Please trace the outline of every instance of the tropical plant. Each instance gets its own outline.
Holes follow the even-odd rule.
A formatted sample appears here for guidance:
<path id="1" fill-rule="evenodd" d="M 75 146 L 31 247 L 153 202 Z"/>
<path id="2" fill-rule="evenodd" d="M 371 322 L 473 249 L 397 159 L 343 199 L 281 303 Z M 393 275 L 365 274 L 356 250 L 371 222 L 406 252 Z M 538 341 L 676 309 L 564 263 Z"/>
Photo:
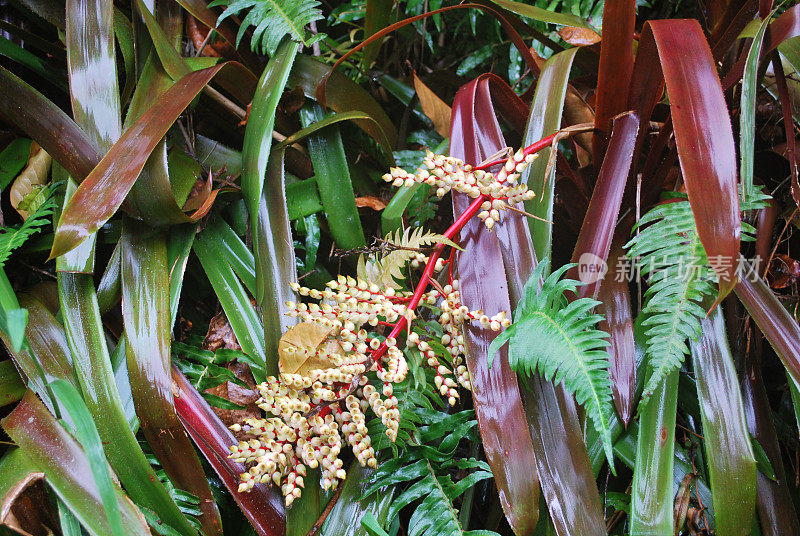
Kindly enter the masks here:
<path id="1" fill-rule="evenodd" d="M 800 422 L 797 229 L 800 198 L 797 143 L 800 6 L 765 2 L 661 2 L 552 0 L 475 2 L 262 0 L 11 1 L 0 4 L 0 423 L 7 438 L 0 445 L 0 533 L 87 535 L 365 535 L 799 535 L 794 468 Z"/>

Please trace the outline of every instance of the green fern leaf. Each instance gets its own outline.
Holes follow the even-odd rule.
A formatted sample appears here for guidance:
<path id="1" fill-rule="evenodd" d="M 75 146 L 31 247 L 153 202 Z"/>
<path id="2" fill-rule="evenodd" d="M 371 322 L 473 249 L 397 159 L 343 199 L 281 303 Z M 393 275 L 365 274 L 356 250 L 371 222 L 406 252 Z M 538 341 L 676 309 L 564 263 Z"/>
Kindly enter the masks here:
<path id="1" fill-rule="evenodd" d="M 581 298 L 568 303 L 564 295 L 566 291 L 574 292 L 582 283 L 560 277 L 575 264 L 566 265 L 550 275 L 539 285 L 543 277 L 549 270 L 549 259 L 541 261 L 526 284 L 523 298 L 516 309 L 513 324 L 493 340 L 489 349 L 490 363 L 496 353 L 505 342 L 509 342 L 509 366 L 518 373 L 530 376 L 538 371 L 546 380 L 564 384 L 566 388 L 586 410 L 602 440 L 609 463 L 613 469 L 613 458 L 610 428 L 610 419 L 614 413 L 611 384 L 608 370 L 609 356 L 606 350 L 608 334 L 595 328 L 602 316 L 591 312 L 599 302 L 588 298 Z"/>
<path id="2" fill-rule="evenodd" d="M 237 47 L 249 27 L 254 26 L 251 42 L 251 48 L 264 54 L 273 55 L 281 40 L 288 34 L 293 39 L 310 46 L 312 40 L 306 39 L 304 29 L 307 24 L 322 18 L 322 14 L 319 8 L 319 2 L 311 0 L 214 0 L 209 6 L 227 6 L 218 19 L 218 24 L 230 16 L 238 16 L 245 11 L 249 10 L 241 23 L 236 42 Z"/>
<path id="3" fill-rule="evenodd" d="M 417 414 L 415 420 L 429 424 L 419 426 L 415 431 L 415 438 L 407 443 L 401 456 L 382 463 L 372 476 L 364 493 L 363 499 L 389 485 L 403 486 L 403 490 L 392 502 L 387 518 L 395 519 L 403 508 L 416 503 L 408 523 L 408 536 L 497 536 L 493 531 L 464 531 L 459 521 L 459 514 L 452 501 L 479 482 L 493 477 L 487 462 L 479 460 L 455 458 L 458 443 L 478 426 L 473 411 L 469 410 L 454 414 L 448 414 L 420 406 L 412 410 Z M 457 481 L 453 481 L 451 474 L 456 471 L 468 473 Z"/>
<path id="4" fill-rule="evenodd" d="M 13 252 L 25 243 L 31 236 L 40 231 L 42 227 L 51 223 L 50 217 L 53 213 L 56 207 L 53 195 L 55 188 L 52 186 L 46 186 L 42 192 L 38 192 L 35 196 L 39 199 L 38 206 L 22 224 L 0 229 L 0 269 L 4 266 L 6 262 Z"/>
<path id="5" fill-rule="evenodd" d="M 645 294 L 646 304 L 640 313 L 646 332 L 646 356 L 649 372 L 639 407 L 645 404 L 653 392 L 670 372 L 680 368 L 689 350 L 687 339 L 693 341 L 699 337 L 701 320 L 706 316 L 704 301 L 713 301 L 717 293 L 717 277 L 709 262 L 699 238 L 690 205 L 684 194 L 673 194 L 675 200 L 656 207 L 642 217 L 632 231 L 638 233 L 625 247 L 642 275 L 648 279 L 649 287 Z M 752 210 L 763 207 L 768 196 L 759 191 L 750 201 L 741 203 L 742 210 Z M 742 223 L 742 241 L 751 240 L 754 230 L 750 225 Z"/>

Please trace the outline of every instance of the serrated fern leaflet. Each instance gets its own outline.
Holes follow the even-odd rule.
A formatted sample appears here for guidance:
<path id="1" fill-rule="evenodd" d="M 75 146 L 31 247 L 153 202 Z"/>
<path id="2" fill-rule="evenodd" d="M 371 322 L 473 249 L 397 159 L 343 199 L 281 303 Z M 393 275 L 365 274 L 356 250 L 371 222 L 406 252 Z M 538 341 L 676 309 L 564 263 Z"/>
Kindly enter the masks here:
<path id="1" fill-rule="evenodd" d="M 21 224 L 17 226 L 13 226 L 0 229 L 0 268 L 2 268 L 15 249 L 19 248 L 22 245 L 33 235 L 40 231 L 40 229 L 51 222 L 50 217 L 55 209 L 56 205 L 53 199 L 53 193 L 55 189 L 53 186 L 47 186 L 45 190 L 36 195 L 44 200 L 26 220 Z"/>
<path id="2" fill-rule="evenodd" d="M 648 279 L 649 287 L 645 294 L 646 304 L 640 313 L 646 332 L 646 355 L 650 372 L 644 388 L 641 404 L 645 404 L 652 393 L 670 372 L 679 368 L 689 351 L 687 339 L 696 340 L 700 330 L 700 322 L 707 314 L 702 302 L 716 298 L 716 276 L 698 236 L 695 221 L 686 195 L 677 194 L 674 201 L 657 206 L 641 218 L 633 230 L 636 235 L 625 247 L 642 275 Z M 741 206 L 742 210 L 751 210 L 763 207 L 766 196 L 757 191 L 755 197 Z M 750 240 L 754 229 L 744 222 L 742 228 L 744 241 Z"/>
<path id="3" fill-rule="evenodd" d="M 407 506 L 416 503 L 408 523 L 408 536 L 478 536 L 478 534 L 496 536 L 492 531 L 464 531 L 459 520 L 458 510 L 453 506 L 453 501 L 478 482 L 492 478 L 491 470 L 486 462 L 474 459 L 455 458 L 458 443 L 477 426 L 473 411 L 469 410 L 450 415 L 422 407 L 418 407 L 413 410 L 416 414 L 415 421 L 427 423 L 415 430 L 416 437 L 406 445 L 401 456 L 382 463 L 372 477 L 363 497 L 367 497 L 390 484 L 404 486 L 403 490 L 390 505 L 387 518 L 393 519 Z M 468 473 L 454 483 L 450 474 L 455 470 Z"/>
<path id="4" fill-rule="evenodd" d="M 509 365 L 518 373 L 530 376 L 538 371 L 546 380 L 564 384 L 565 388 L 575 396 L 578 403 L 584 406 L 602 440 L 609 464 L 613 468 L 610 420 L 613 414 L 612 391 L 608 369 L 609 355 L 606 350 L 608 334 L 595 327 L 603 316 L 590 312 L 599 302 L 586 297 L 568 303 L 564 292 L 572 292 L 583 283 L 568 279 L 560 279 L 565 272 L 574 265 L 566 265 L 548 276 L 538 288 L 540 282 L 549 269 L 549 260 L 542 260 L 526 284 L 523 297 L 514 313 L 514 323 L 493 340 L 489 350 L 490 361 L 504 343 L 509 342 Z"/>
<path id="5" fill-rule="evenodd" d="M 249 9 L 242 22 L 237 36 L 237 47 L 249 27 L 255 26 L 251 40 L 251 48 L 255 51 L 272 55 L 283 38 L 288 34 L 293 39 L 308 45 L 312 41 L 305 39 L 304 28 L 307 24 L 322 18 L 318 2 L 314 0 L 232 0 L 216 0 L 208 6 L 227 6 L 218 19 L 218 23 L 231 16 L 236 16 Z"/>

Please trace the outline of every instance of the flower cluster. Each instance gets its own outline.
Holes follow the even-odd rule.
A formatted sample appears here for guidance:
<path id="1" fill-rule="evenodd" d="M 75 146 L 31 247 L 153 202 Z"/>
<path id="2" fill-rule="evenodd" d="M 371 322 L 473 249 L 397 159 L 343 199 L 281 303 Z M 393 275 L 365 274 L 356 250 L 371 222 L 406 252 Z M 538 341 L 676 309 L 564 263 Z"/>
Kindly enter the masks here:
<path id="1" fill-rule="evenodd" d="M 287 303 L 287 314 L 299 318 L 303 325 L 315 324 L 326 331 L 323 340 L 309 340 L 307 344 L 283 345 L 281 359 L 303 364 L 296 372 L 283 371 L 279 377 L 269 377 L 259 388 L 261 396 L 257 403 L 269 417 L 262 419 L 249 419 L 231 428 L 252 434 L 252 439 L 231 447 L 231 458 L 251 467 L 241 476 L 240 491 L 247 491 L 257 483 L 273 482 L 281 487 L 287 506 L 300 496 L 307 470 L 320 467 L 323 488 L 331 487 L 346 476 L 340 454 L 343 442 L 347 442 L 362 465 L 375 467 L 377 462 L 366 424 L 369 411 L 380 419 L 391 442 L 397 439 L 401 416 L 393 386 L 404 380 L 409 370 L 405 355 L 396 338 L 379 334 L 403 319 L 410 322 L 417 315 L 410 305 L 412 293 L 341 276 L 321 291 L 293 284 L 296 293 L 321 303 Z M 464 348 L 463 323 L 473 321 L 487 328 L 497 330 L 509 324 L 504 312 L 490 318 L 479 311 L 471 311 L 461 303 L 458 283 L 455 279 L 451 284 L 423 293 L 419 305 L 430 307 L 437 306 L 440 311 L 438 319 L 445 333 L 440 342 L 449 355 L 438 355 L 429 337 L 420 329 L 409 331 L 404 346 L 419 350 L 428 366 L 434 368 L 436 388 L 453 406 L 459 397 L 457 386 L 470 387 L 469 373 L 463 363 Z"/>
<path id="2" fill-rule="evenodd" d="M 527 155 L 520 149 L 504 163 L 503 167 L 494 174 L 464 163 L 462 160 L 450 156 L 436 155 L 428 151 L 422 165 L 413 175 L 400 168 L 391 168 L 390 173 L 384 174 L 383 179 L 395 186 L 411 186 L 416 183 L 423 183 L 437 188 L 436 194 L 440 198 L 453 189 L 475 199 L 482 195 L 489 198 L 482 206 L 478 216 L 490 230 L 499 219 L 499 211 L 505 208 L 508 204 L 513 205 L 533 198 L 534 194 L 525 184 L 518 182 L 522 172 L 538 155 L 532 154 Z"/>

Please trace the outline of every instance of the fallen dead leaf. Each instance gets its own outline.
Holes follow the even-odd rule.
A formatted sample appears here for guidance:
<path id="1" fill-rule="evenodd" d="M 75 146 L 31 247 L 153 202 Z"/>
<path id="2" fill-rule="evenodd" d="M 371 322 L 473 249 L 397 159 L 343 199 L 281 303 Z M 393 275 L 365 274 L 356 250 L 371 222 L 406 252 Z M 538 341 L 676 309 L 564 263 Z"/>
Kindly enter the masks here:
<path id="1" fill-rule="evenodd" d="M 600 42 L 601 38 L 597 33 L 587 28 L 581 28 L 566 26 L 557 31 L 561 38 L 568 43 L 577 46 L 585 46 L 594 44 Z"/>
<path id="2" fill-rule="evenodd" d="M 202 348 L 214 352 L 218 349 L 222 348 L 240 350 L 242 349 L 224 312 L 218 312 L 211 320 L 206 334 L 202 344 Z"/>
<path id="3" fill-rule="evenodd" d="M 31 146 L 30 155 L 26 166 L 15 179 L 9 191 L 9 197 L 12 207 L 19 213 L 23 220 L 27 219 L 30 214 L 25 210 L 18 208 L 25 197 L 34 192 L 34 189 L 44 186 L 48 183 L 48 176 L 52 163 L 52 157 L 39 146 L 35 142 Z"/>
<path id="4" fill-rule="evenodd" d="M 327 328 L 319 324 L 308 322 L 301 322 L 283 334 L 279 342 L 279 369 L 281 373 L 294 374 L 306 374 L 312 370 L 332 368 L 334 366 L 328 359 L 313 355 L 307 356 L 299 352 L 290 353 L 286 350 L 293 347 L 308 347 L 316 349 L 324 349 L 329 353 L 343 354 L 344 352 L 339 343 L 334 339 L 329 338 L 333 328 Z"/>
<path id="5" fill-rule="evenodd" d="M 451 108 L 426 85 L 425 85 L 414 72 L 414 86 L 422 108 L 426 116 L 433 122 L 435 130 L 444 137 L 448 137 L 450 128 Z"/>
<path id="6" fill-rule="evenodd" d="M 370 208 L 376 211 L 382 210 L 386 208 L 387 204 L 384 200 L 374 196 L 363 196 L 356 198 L 356 204 L 358 208 L 365 207 Z"/>

